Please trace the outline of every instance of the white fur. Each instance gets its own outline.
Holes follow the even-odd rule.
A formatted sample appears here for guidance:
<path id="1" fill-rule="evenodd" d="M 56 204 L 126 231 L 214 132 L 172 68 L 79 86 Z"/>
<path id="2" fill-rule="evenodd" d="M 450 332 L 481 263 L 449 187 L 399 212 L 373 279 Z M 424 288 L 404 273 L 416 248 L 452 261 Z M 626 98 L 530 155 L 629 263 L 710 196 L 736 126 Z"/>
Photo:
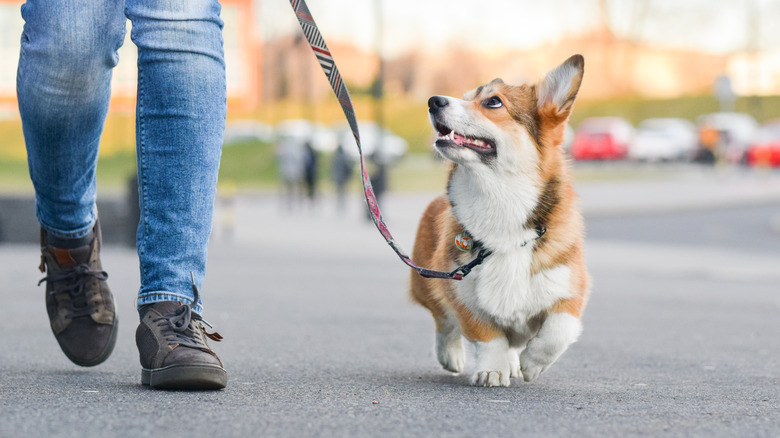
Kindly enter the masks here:
<path id="1" fill-rule="evenodd" d="M 510 364 L 510 351 L 507 339 L 504 337 L 499 337 L 487 342 L 474 342 L 477 366 L 476 371 L 472 376 L 471 383 L 475 386 L 509 386 L 511 373 Z"/>
<path id="2" fill-rule="evenodd" d="M 435 342 L 435 349 L 438 360 L 444 369 L 457 374 L 461 372 L 465 364 L 465 351 L 462 339 L 462 335 L 459 324 L 454 314 L 448 313 L 446 320 L 439 321 L 436 333 Z"/>
<path id="3" fill-rule="evenodd" d="M 521 368 L 519 359 L 519 355 L 522 350 L 515 348 L 509 348 L 510 373 L 510 377 L 515 378 L 522 376 Z"/>
<path id="4" fill-rule="evenodd" d="M 480 163 L 475 169 L 457 167 L 452 176 L 449 189 L 450 201 L 454 204 L 453 213 L 461 224 L 490 248 L 502 252 L 518 251 L 523 243 L 534 238 L 537 232 L 533 229 L 525 229 L 523 226 L 536 205 L 541 189 L 536 172 L 515 175 L 497 176 L 495 171 Z"/>
<path id="5" fill-rule="evenodd" d="M 538 101 L 539 106 L 551 102 L 559 108 L 568 100 L 572 87 L 573 80 L 580 74 L 580 70 L 572 64 L 565 63 L 554 70 L 547 74 L 539 88 L 539 96 Z"/>
<path id="6" fill-rule="evenodd" d="M 535 301 L 527 307 L 537 306 L 537 308 L 550 308 L 555 302 L 572 297 L 571 288 L 571 268 L 566 265 L 559 265 L 549 269 L 543 270 L 531 277 L 531 291 L 529 299 Z"/>
<path id="7" fill-rule="evenodd" d="M 496 156 L 488 159 L 469 148 L 452 146 L 436 147 L 440 154 L 458 165 L 450 177 L 448 194 L 455 216 L 460 224 L 494 253 L 455 286 L 455 292 L 461 302 L 479 318 L 496 326 L 507 334 L 486 342 L 474 342 L 477 366 L 471 384 L 478 386 L 509 386 L 510 377 L 522 377 L 530 382 L 555 361 L 580 334 L 581 326 L 579 319 L 569 314 L 547 314 L 556 301 L 572 297 L 570 267 L 563 264 L 532 275 L 533 251 L 535 245 L 536 229 L 524 227 L 539 200 L 543 183 L 539 174 L 539 156 L 536 144 L 521 123 L 501 128 L 479 112 L 471 110 L 473 103 L 447 96 L 447 104 L 431 115 L 432 124 L 440 123 L 466 137 L 490 140 L 494 143 Z M 575 64 L 567 62 L 548 74 L 539 88 L 539 105 L 552 101 L 560 108 L 569 100 L 573 85 L 581 71 Z M 455 341 L 456 332 L 459 340 L 460 330 L 440 328 L 436 336 L 437 357 L 444 367 L 452 371 L 462 369 L 462 343 Z"/>
<path id="8" fill-rule="evenodd" d="M 530 276 L 531 248 L 526 248 L 511 254 L 495 253 L 487 258 L 484 263 L 457 285 L 456 292 L 463 303 L 481 318 L 503 328 L 511 329 L 519 335 L 513 345 L 520 345 L 521 340 L 528 337 L 528 323 L 531 318 L 545 311 L 558 301 L 572 296 L 569 285 L 570 267 L 563 265 Z"/>
<path id="9" fill-rule="evenodd" d="M 521 370 L 525 381 L 529 382 L 534 380 L 556 360 L 560 357 L 570 344 L 576 341 L 582 330 L 581 321 L 576 317 L 567 313 L 553 313 L 547 317 L 537 335 L 530 340 L 526 348 L 520 355 Z"/>
<path id="10" fill-rule="evenodd" d="M 523 227 L 536 205 L 541 191 L 536 169 L 538 156 L 531 148 L 536 147 L 527 135 L 490 134 L 497 139 L 497 158 L 490 167 L 484 164 L 474 152 L 464 148 L 447 148 L 441 151 L 444 156 L 459 163 L 451 177 L 449 192 L 454 214 L 461 224 L 494 252 L 486 261 L 455 286 L 458 298 L 478 317 L 503 329 L 509 334 L 509 338 L 501 337 L 487 343 L 476 342 L 477 370 L 472 377 L 472 384 L 479 386 L 509 386 L 509 377 L 522 375 L 528 381 L 533 380 L 559 356 L 577 336 L 547 336 L 536 343 L 532 354 L 524 352 L 530 362 L 526 365 L 518 355 L 518 351 L 535 342 L 538 326 L 534 326 L 534 317 L 544 313 L 558 301 L 572 296 L 570 285 L 571 269 L 564 264 L 532 275 L 534 239 L 537 235 L 535 230 Z M 450 337 L 437 335 L 437 356 L 446 369 L 461 369 L 460 352 Z M 462 107 L 451 102 L 447 110 L 448 118 L 451 108 L 457 115 L 456 119 L 468 119 Z M 553 343 L 557 353 L 546 356 L 536 350 Z M 462 135 L 479 136 L 454 124 Z M 522 144 L 509 146 L 511 137 Z M 558 317 L 554 317 L 551 326 L 556 326 Z"/>

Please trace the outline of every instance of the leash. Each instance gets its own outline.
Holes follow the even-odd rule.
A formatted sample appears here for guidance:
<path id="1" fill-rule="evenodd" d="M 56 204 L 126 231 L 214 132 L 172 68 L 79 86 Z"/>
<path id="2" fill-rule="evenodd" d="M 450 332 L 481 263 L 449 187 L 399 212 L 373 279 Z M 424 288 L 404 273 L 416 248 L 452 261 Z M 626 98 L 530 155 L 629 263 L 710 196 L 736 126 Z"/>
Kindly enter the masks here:
<path id="1" fill-rule="evenodd" d="M 404 263 L 424 277 L 455 280 L 461 280 L 476 266 L 480 264 L 491 254 L 490 250 L 484 249 L 480 250 L 476 258 L 466 264 L 459 266 L 450 272 L 431 270 L 418 266 L 395 242 L 392 235 L 383 220 L 371 183 L 363 155 L 358 127 L 351 98 L 330 52 L 304 0 L 290 0 L 291 5 L 298 19 L 300 26 L 332 88 L 346 117 L 358 147 L 361 169 L 363 191 L 372 220 L 380 233 L 389 245 Z M 542 233 L 538 233 L 540 238 Z"/>

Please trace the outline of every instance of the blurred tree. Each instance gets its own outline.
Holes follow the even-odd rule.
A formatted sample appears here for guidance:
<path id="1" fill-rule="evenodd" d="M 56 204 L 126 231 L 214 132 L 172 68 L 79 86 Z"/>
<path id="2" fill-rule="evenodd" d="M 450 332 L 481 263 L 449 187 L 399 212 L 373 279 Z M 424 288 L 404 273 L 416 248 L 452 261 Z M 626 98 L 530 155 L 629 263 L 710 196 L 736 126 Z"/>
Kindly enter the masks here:
<path id="1" fill-rule="evenodd" d="M 633 0 L 617 2 L 609 0 L 598 0 L 599 8 L 603 26 L 615 40 L 616 46 L 614 62 L 616 68 L 609 68 L 605 69 L 612 77 L 610 82 L 619 87 L 618 94 L 636 94 L 639 89 L 638 85 L 623 79 L 631 76 L 630 72 L 636 64 L 636 49 L 644 40 L 644 30 L 651 7 L 652 0 Z M 628 45 L 620 44 L 625 41 Z"/>

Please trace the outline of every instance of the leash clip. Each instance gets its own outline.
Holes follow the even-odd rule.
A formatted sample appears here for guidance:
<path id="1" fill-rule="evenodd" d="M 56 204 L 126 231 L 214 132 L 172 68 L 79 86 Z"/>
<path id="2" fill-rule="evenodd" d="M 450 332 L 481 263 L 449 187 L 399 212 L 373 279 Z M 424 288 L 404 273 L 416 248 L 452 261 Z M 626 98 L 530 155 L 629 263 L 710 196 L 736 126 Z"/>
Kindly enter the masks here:
<path id="1" fill-rule="evenodd" d="M 450 278 L 457 280 L 462 280 L 462 278 L 466 276 L 477 266 L 483 263 L 486 258 L 492 254 L 492 251 L 483 248 L 479 252 L 477 256 L 469 263 L 459 266 L 450 273 Z M 525 246 L 529 243 L 537 240 L 545 234 L 547 230 L 545 226 L 541 225 L 536 228 L 537 237 L 524 243 L 522 246 Z"/>
<path id="2" fill-rule="evenodd" d="M 476 258 L 470 262 L 466 264 L 460 266 L 455 269 L 450 273 L 450 277 L 456 280 L 461 280 L 471 272 L 473 268 L 483 263 L 488 256 L 492 254 L 492 251 L 485 249 L 481 249 Z"/>

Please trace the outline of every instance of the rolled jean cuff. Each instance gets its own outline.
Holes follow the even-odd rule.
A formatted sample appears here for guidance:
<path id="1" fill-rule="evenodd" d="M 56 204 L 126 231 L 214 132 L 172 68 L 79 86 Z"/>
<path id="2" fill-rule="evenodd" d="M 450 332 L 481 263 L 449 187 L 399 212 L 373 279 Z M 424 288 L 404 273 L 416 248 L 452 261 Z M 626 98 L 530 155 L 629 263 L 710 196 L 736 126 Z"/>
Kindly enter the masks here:
<path id="1" fill-rule="evenodd" d="M 78 239 L 83 237 L 90 233 L 93 229 L 97 220 L 97 215 L 94 209 L 88 225 L 75 231 L 64 231 L 48 225 L 39 215 L 38 219 L 41 226 L 47 233 L 49 235 L 62 239 Z"/>
<path id="2" fill-rule="evenodd" d="M 139 295 L 137 301 L 137 309 L 142 306 L 159 302 L 172 301 L 180 302 L 184 304 L 190 304 L 192 307 L 192 311 L 202 316 L 202 304 L 200 302 L 193 306 L 192 303 L 193 297 L 187 295 L 165 291 L 155 291 L 151 292 L 147 292 Z"/>

